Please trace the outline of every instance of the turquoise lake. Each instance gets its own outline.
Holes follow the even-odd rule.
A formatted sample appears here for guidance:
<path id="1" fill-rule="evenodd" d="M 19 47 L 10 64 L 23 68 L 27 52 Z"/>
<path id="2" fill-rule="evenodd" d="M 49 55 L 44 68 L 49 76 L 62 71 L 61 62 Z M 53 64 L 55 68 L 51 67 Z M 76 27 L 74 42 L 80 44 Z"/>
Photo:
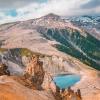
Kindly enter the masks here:
<path id="1" fill-rule="evenodd" d="M 78 75 L 57 75 L 59 76 L 55 76 L 53 79 L 57 86 L 62 89 L 64 88 L 68 88 L 68 87 L 72 86 L 79 81 L 80 81 L 80 76 Z"/>

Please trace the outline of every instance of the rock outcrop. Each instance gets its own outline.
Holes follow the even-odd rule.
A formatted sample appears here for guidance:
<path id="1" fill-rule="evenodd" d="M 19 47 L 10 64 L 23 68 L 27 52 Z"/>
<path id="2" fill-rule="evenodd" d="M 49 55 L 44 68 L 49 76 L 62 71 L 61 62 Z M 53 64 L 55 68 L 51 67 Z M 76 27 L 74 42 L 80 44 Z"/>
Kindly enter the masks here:
<path id="1" fill-rule="evenodd" d="M 6 65 L 1 63 L 0 66 L 0 76 L 5 75 L 10 75 L 10 73 L 8 69 L 8 65 L 7 67 Z"/>
<path id="2" fill-rule="evenodd" d="M 13 78 L 19 83 L 30 89 L 36 90 L 39 89 L 39 90 L 43 88 L 43 89 L 48 90 L 52 89 L 55 94 L 55 84 L 53 82 L 51 77 L 58 74 L 69 73 L 73 73 L 81 75 L 81 79 L 79 83 L 73 86 L 73 90 L 77 90 L 79 87 L 80 91 L 81 89 L 82 95 L 83 100 L 89 100 L 86 98 L 91 98 L 89 97 L 95 98 L 95 96 L 98 97 L 100 93 L 100 84 L 99 86 L 100 80 L 100 75 L 98 75 L 98 71 L 93 69 L 88 66 L 87 66 L 76 59 L 67 55 L 67 57 L 65 54 L 61 53 L 50 55 L 45 55 L 41 56 L 43 54 L 38 54 L 39 56 L 39 58 L 36 53 L 31 54 L 31 55 L 35 55 L 31 58 L 30 56 L 26 56 L 27 54 L 29 55 L 29 49 L 28 51 L 24 49 L 19 49 L 19 51 L 14 54 L 13 56 L 14 52 L 10 52 L 12 53 L 11 59 L 8 59 L 4 51 L 3 55 L 4 54 L 7 59 L 2 58 L 4 62 L 8 62 L 5 64 L 7 65 L 11 75 L 18 75 L 18 76 L 17 78 Z M 19 55 L 21 56 L 21 60 L 24 56 L 25 59 L 22 60 L 23 65 L 26 65 L 23 67 L 19 65 L 20 61 L 17 65 L 17 63 L 20 59 L 18 61 L 18 58 L 19 56 L 16 58 L 17 55 Z M 25 73 L 25 77 L 18 77 L 23 74 L 24 69 L 27 73 L 26 75 Z M 4 73 L 0 75 L 4 75 L 6 73 Z M 22 53 L 19 52 L 22 51 Z M 28 67 L 26 68 L 25 66 L 26 66 Z M 2 70 L 1 72 L 3 72 Z"/>
<path id="3" fill-rule="evenodd" d="M 45 72 L 43 68 L 43 64 L 40 60 L 39 62 L 39 57 L 35 55 L 33 55 L 30 62 L 29 63 L 26 68 L 24 76 L 27 78 L 28 75 L 30 77 L 28 77 L 31 82 L 34 84 L 32 85 L 36 85 L 34 86 L 38 88 L 36 89 L 41 89 L 41 86 L 44 80 L 44 78 Z"/>

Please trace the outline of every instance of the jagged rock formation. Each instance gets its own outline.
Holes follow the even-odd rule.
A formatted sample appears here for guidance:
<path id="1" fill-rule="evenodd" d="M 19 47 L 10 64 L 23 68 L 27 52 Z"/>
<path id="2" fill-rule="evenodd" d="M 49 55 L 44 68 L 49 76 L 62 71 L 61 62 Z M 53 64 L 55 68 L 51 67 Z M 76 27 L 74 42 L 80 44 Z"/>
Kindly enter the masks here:
<path id="1" fill-rule="evenodd" d="M 16 49 L 12 49 L 6 50 L 5 48 L 5 51 L 1 52 L 0 56 L 0 60 L 3 62 L 7 65 L 8 65 L 8 69 L 10 70 L 11 74 L 17 74 L 15 73 L 21 74 L 25 71 L 23 70 L 27 70 L 29 74 L 32 74 L 34 72 L 34 68 L 35 64 L 37 64 L 34 60 L 34 57 L 33 60 L 31 56 L 33 55 L 37 57 L 38 56 L 40 60 L 39 62 L 38 60 L 38 64 L 40 64 L 40 63 L 43 62 L 43 67 L 45 72 L 48 72 L 53 75 L 69 72 L 73 73 L 77 73 L 81 70 L 79 66 L 79 64 L 78 66 L 71 57 L 67 55 L 67 56 L 62 53 L 56 52 L 59 54 L 55 54 L 55 52 L 52 56 L 51 54 L 49 55 L 48 53 L 48 55 L 35 52 L 32 52 L 32 51 L 25 48 L 14 48 Z M 26 67 L 27 65 L 27 69 Z"/>
<path id="2" fill-rule="evenodd" d="M 39 61 L 39 57 L 38 57 L 35 55 L 33 55 L 31 59 L 31 60 L 26 68 L 25 72 L 26 70 L 26 73 L 24 74 L 29 74 L 31 76 L 31 80 L 32 82 L 35 86 L 36 87 L 38 88 L 36 89 L 41 89 L 41 86 L 44 80 L 44 77 L 45 73 L 43 67 L 43 63 Z M 24 76 L 25 76 L 26 75 L 24 75 Z"/>
<path id="3" fill-rule="evenodd" d="M 6 65 L 1 63 L 0 66 L 0 76 L 5 75 L 10 75 L 10 73 L 8 69 L 8 65 L 7 67 Z"/>

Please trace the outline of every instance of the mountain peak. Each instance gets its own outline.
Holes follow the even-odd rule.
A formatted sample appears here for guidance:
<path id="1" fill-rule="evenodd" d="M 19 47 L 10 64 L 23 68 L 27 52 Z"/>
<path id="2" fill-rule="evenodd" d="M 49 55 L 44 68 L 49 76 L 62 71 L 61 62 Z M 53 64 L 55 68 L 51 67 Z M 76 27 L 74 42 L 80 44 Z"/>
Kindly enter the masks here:
<path id="1" fill-rule="evenodd" d="M 52 13 L 47 14 L 49 15 L 44 16 L 45 19 L 60 19 L 60 16 L 57 15 Z"/>

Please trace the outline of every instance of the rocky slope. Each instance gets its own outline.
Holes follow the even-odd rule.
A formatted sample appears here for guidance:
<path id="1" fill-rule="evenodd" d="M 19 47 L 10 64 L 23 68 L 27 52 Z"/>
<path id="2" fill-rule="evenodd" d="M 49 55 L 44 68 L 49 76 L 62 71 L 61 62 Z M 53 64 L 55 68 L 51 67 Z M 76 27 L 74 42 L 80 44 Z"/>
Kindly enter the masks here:
<path id="1" fill-rule="evenodd" d="M 75 90 L 79 88 L 81 89 L 82 93 L 83 100 L 87 100 L 87 98 L 92 97 L 96 94 L 98 99 L 98 97 L 100 92 L 100 72 L 95 69 L 100 69 L 100 65 L 99 61 L 100 59 L 99 52 L 100 50 L 99 45 L 100 41 L 98 40 L 87 32 L 77 27 L 70 22 L 63 19 L 59 16 L 53 14 L 49 14 L 49 15 L 41 17 L 41 18 L 20 22 L 10 23 L 2 25 L 0 25 L 0 46 L 1 44 L 0 53 L 0 62 L 1 62 L 5 63 L 8 67 L 9 72 L 10 70 L 10 74 L 18 77 L 22 76 L 25 72 L 26 71 L 31 76 L 33 75 L 38 76 L 37 73 L 41 72 L 41 76 L 43 75 L 41 84 L 42 88 L 46 90 L 46 94 L 45 93 L 45 91 L 37 91 L 33 93 L 28 87 L 29 94 L 25 93 L 24 96 L 25 94 L 25 100 L 31 100 L 31 95 L 33 99 L 35 95 L 37 99 L 37 100 L 41 100 L 40 99 L 42 95 L 42 100 L 49 100 L 48 95 L 53 100 L 52 96 L 53 97 L 51 93 L 48 94 L 47 92 L 52 85 L 53 83 L 51 77 L 52 77 L 59 74 L 66 74 L 70 73 L 73 74 L 77 74 L 81 76 L 81 80 L 72 88 Z M 11 84 L 16 91 L 17 96 L 18 96 L 23 100 L 24 100 L 24 98 L 22 99 L 23 95 L 21 94 L 24 88 L 26 92 L 26 90 L 28 82 L 23 82 L 22 79 L 11 77 L 4 77 L 4 79 L 15 81 L 13 82 L 18 85 L 14 86 Z M 2 91 L 0 94 L 1 94 L 6 92 L 4 91 L 9 91 L 10 94 L 13 90 L 14 89 L 10 90 L 11 87 L 7 86 L 8 90 L 5 89 L 6 86 L 8 81 L 7 80 L 4 87 L 2 86 L 2 82 L 0 83 Z M 42 70 L 41 64 L 37 63 L 37 61 L 31 58 L 34 54 L 36 58 L 38 57 L 39 62 L 43 62 L 43 68 Z M 11 100 L 11 93 L 10 96 L 7 100 Z M 19 88 L 17 87 L 20 87 L 21 93 L 19 92 L 18 94 Z M 83 62 L 87 64 L 91 66 L 88 66 L 81 62 Z M 6 90 L 3 91 L 2 87 Z M 30 99 L 26 98 L 27 97 L 29 97 L 30 95 Z M 3 98 L 4 98 L 4 94 L 3 94 Z M 36 71 L 36 73 L 33 72 Z M 15 96 L 14 99 L 16 95 L 12 95 Z M 38 71 L 36 70 L 39 69 Z M 2 99 L 2 94 L 1 97 Z"/>
<path id="2" fill-rule="evenodd" d="M 6 50 L 2 52 L 2 56 L 4 54 L 4 58 L 1 60 L 5 62 L 4 63 L 8 65 L 8 68 L 11 73 L 11 75 L 14 75 L 21 76 L 27 72 L 32 76 L 34 76 L 34 71 L 38 72 L 45 73 L 45 77 L 43 73 L 42 75 L 41 73 L 41 78 L 42 76 L 43 75 L 44 79 L 42 80 L 43 84 L 40 84 L 40 86 L 47 91 L 51 88 L 55 93 L 55 88 L 52 81 L 51 77 L 52 77 L 59 74 L 66 74 L 70 73 L 73 74 L 77 74 L 81 76 L 81 80 L 77 84 L 73 86 L 73 89 L 76 91 L 79 87 L 81 90 L 82 94 L 83 100 L 88 100 L 86 99 L 92 96 L 94 99 L 96 93 L 97 95 L 97 99 L 100 91 L 100 87 L 99 82 L 100 84 L 100 78 L 99 74 L 100 74 L 98 71 L 93 69 L 88 66 L 85 65 L 76 59 L 70 56 L 66 56 L 65 54 L 61 53 L 60 53 L 56 55 L 46 55 L 38 53 L 36 53 L 24 48 L 22 50 L 20 47 L 19 51 L 17 47 L 17 54 L 16 51 L 16 49 L 13 50 L 13 55 L 11 51 L 12 56 L 10 57 L 11 59 L 10 59 L 8 59 L 7 56 L 9 53 L 10 49 L 7 52 Z M 27 80 L 23 81 L 23 78 L 20 79 L 20 78 L 13 77 L 13 79 L 25 86 L 29 88 L 31 88 L 29 87 L 36 89 L 34 90 L 39 89 L 35 86 L 34 84 L 35 88 L 33 87 L 32 86 L 30 82 Z M 42 63 L 43 61 L 43 69 L 40 68 L 42 67 L 37 67 L 37 57 L 39 57 L 39 59 Z M 23 66 L 21 68 L 20 64 L 16 58 L 20 56 L 19 55 L 21 56 L 20 60 L 23 62 L 21 62 Z M 38 79 L 38 75 L 35 74 Z M 13 59 L 14 60 L 10 60 L 12 59 L 12 57 Z M 23 53 L 20 52 L 23 51 Z M 4 59 L 5 57 L 6 57 L 6 59 Z M 18 63 L 18 64 L 16 63 L 17 61 Z M 41 80 L 40 77 L 39 79 Z M 33 58 L 32 56 L 33 54 Z M 17 65 L 17 69 L 16 67 Z M 13 68 L 13 72 L 12 70 Z M 40 80 L 39 82 L 41 82 Z M 98 98 L 97 100 L 99 100 Z M 18 70 L 19 69 L 21 70 Z M 40 69 L 42 70 L 39 70 Z M 29 79 L 30 81 L 30 78 Z"/>
<path id="3" fill-rule="evenodd" d="M 0 76 L 0 91 L 1 89 L 0 94 L 0 100 L 55 100 L 51 92 L 43 91 L 33 90 L 26 87 L 22 85 L 18 82 L 12 78 L 11 78 L 7 76 Z"/>
<path id="4" fill-rule="evenodd" d="M 80 16 L 68 18 L 71 22 L 79 27 L 84 29 L 89 32 L 89 33 L 95 37 L 99 40 L 100 40 L 100 26 L 99 28 L 100 24 L 100 16 L 90 16 L 86 15 L 84 16 Z"/>
<path id="5" fill-rule="evenodd" d="M 99 70 L 100 68 L 100 57 L 99 53 L 100 51 L 100 45 L 99 47 L 100 41 L 90 34 L 84 29 L 84 30 L 75 25 L 69 21 L 59 16 L 52 14 L 48 14 L 50 15 L 47 15 L 37 19 L 33 19 L 26 21 L 11 23 L 0 25 L 0 35 L 1 47 L 4 48 L 27 48 L 32 50 L 33 51 L 42 53 L 47 54 L 52 54 L 58 51 L 57 50 L 57 49 L 68 54 L 77 58 L 82 61 L 82 62 Z"/>

